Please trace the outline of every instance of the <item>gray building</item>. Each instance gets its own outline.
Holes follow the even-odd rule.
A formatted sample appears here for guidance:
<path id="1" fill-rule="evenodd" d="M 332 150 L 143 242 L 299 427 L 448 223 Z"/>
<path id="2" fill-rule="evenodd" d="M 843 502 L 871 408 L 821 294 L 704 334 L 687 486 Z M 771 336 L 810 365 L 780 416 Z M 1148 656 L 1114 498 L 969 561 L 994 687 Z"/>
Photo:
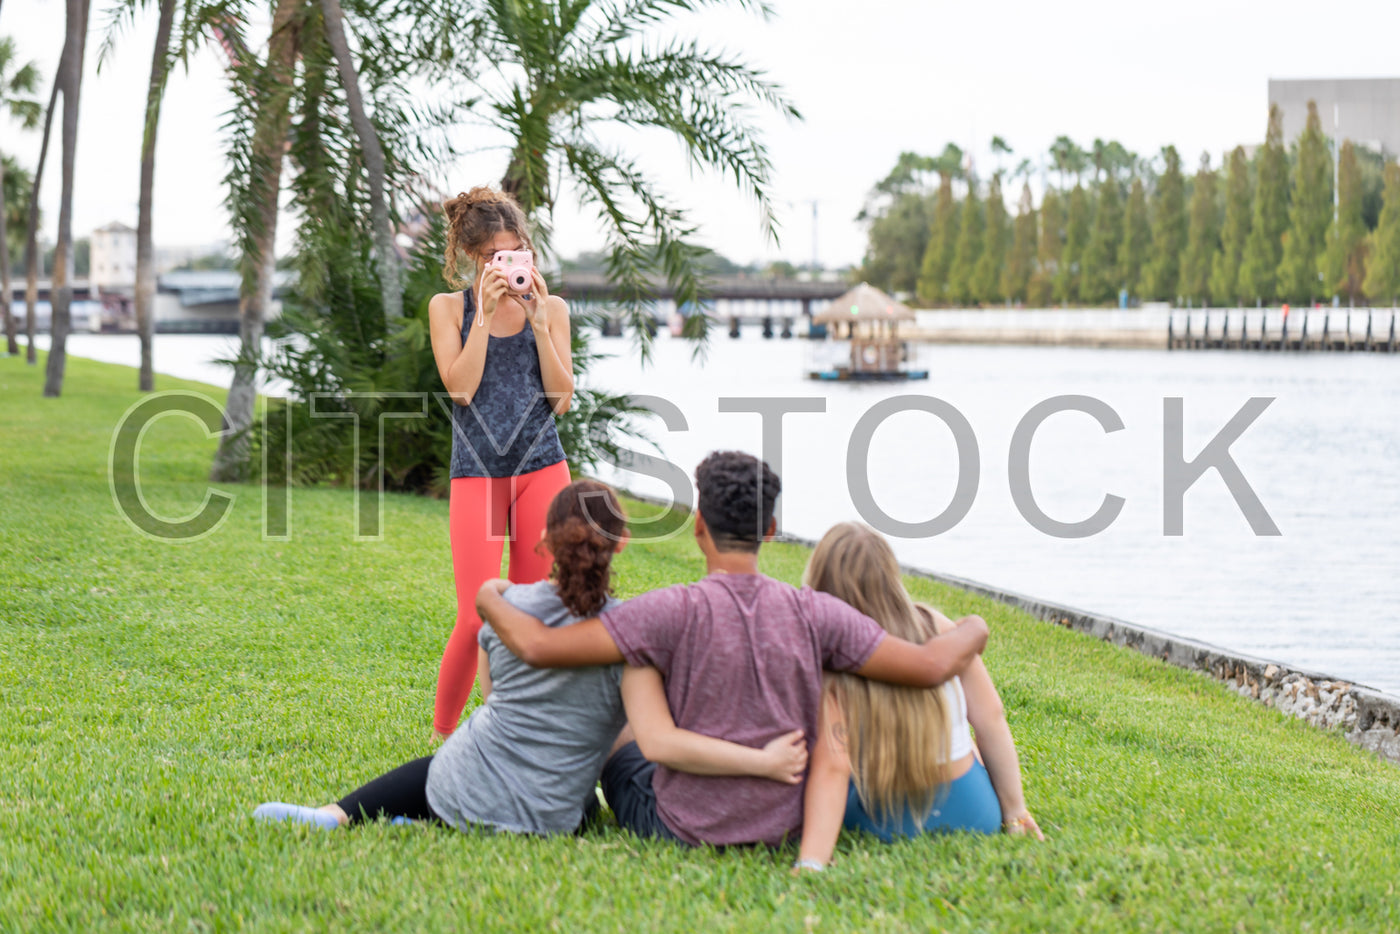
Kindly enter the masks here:
<path id="1" fill-rule="evenodd" d="M 1352 141 L 1393 157 L 1400 152 L 1400 78 L 1355 78 L 1351 79 L 1270 79 L 1268 83 L 1268 101 L 1281 107 L 1285 143 L 1292 143 L 1302 132 L 1306 124 L 1308 100 L 1316 101 L 1323 133 L 1329 137 Z"/>

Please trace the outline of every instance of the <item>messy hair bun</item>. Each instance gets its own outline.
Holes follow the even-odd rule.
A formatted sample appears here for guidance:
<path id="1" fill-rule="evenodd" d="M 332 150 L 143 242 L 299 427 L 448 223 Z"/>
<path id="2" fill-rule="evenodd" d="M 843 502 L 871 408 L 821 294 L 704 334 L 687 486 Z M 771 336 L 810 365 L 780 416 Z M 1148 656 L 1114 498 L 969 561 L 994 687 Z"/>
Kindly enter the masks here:
<path id="1" fill-rule="evenodd" d="M 545 537 L 541 545 L 552 554 L 558 595 L 570 612 L 579 617 L 592 616 L 601 610 L 610 591 L 610 562 L 626 532 L 626 517 L 610 487 L 595 480 L 578 480 L 561 490 L 551 503 L 547 512 Z"/>
<path id="2" fill-rule="evenodd" d="M 477 186 L 445 202 L 444 206 L 447 222 L 447 233 L 443 278 L 455 288 L 466 288 L 469 283 L 459 272 L 458 265 L 464 253 L 474 263 L 481 248 L 499 233 L 508 232 L 519 237 L 527 249 L 533 249 L 528 230 L 528 221 L 518 202 L 510 194 L 485 186 Z"/>

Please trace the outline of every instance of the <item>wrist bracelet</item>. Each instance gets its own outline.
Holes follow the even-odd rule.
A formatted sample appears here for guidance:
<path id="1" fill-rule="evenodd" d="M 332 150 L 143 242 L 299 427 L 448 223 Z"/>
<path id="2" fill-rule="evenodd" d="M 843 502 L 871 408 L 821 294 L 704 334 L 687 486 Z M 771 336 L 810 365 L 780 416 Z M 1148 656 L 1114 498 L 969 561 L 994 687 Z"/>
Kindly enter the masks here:
<path id="1" fill-rule="evenodd" d="M 823 871 L 825 867 L 823 863 L 817 860 L 808 858 L 798 859 L 794 864 L 794 869 L 802 869 L 814 871 Z"/>

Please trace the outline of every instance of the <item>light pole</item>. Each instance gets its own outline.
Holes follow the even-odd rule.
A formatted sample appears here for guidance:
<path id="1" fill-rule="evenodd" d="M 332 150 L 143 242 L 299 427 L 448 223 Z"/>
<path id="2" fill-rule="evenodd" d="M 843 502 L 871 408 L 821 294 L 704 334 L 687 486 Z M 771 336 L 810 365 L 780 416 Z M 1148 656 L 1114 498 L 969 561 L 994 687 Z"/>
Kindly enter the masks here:
<path id="1" fill-rule="evenodd" d="M 1340 104 L 1334 101 L 1334 132 L 1332 138 L 1332 144 L 1334 168 L 1334 225 L 1338 224 L 1339 220 L 1339 152 L 1340 130 Z"/>

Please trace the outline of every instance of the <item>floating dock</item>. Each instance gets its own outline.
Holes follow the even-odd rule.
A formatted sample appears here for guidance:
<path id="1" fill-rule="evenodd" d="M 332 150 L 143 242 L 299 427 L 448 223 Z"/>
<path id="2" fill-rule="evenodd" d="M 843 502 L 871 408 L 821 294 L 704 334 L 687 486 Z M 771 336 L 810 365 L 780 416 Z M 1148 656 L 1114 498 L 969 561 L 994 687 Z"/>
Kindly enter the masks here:
<path id="1" fill-rule="evenodd" d="M 813 380 L 828 381 L 877 382 L 888 382 L 908 380 L 924 380 L 929 378 L 929 370 L 895 370 L 874 372 L 870 371 L 854 371 L 847 368 L 809 371 L 808 378 Z"/>

